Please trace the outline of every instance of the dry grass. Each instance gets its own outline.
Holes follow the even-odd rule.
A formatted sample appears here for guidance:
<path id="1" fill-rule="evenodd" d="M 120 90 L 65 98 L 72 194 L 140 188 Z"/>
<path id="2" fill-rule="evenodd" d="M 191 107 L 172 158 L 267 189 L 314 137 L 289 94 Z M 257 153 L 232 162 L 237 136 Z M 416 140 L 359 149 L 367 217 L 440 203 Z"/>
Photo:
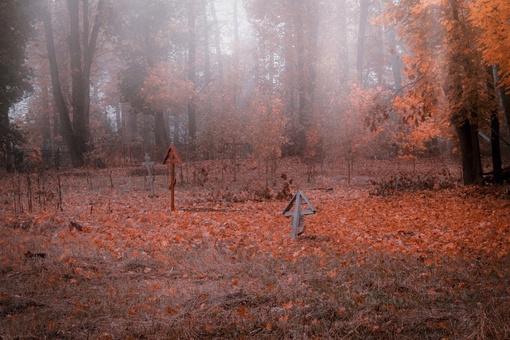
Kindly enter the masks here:
<path id="1" fill-rule="evenodd" d="M 209 338 L 300 339 L 316 338 L 379 339 L 504 339 L 510 336 L 509 264 L 507 260 L 496 263 L 481 259 L 475 263 L 450 260 L 428 267 L 409 258 L 384 254 L 349 254 L 327 258 L 302 257 L 294 262 L 265 256 L 247 257 L 237 252 L 225 253 L 216 249 L 198 248 L 190 253 L 170 253 L 168 263 L 160 264 L 144 256 L 116 260 L 84 249 L 73 251 L 69 261 L 60 261 L 52 255 L 67 246 L 55 244 L 46 258 L 30 258 L 1 268 L 0 328 L 3 339 L 51 338 L 68 339 L 102 338 L 107 339 Z M 20 257 L 13 249 L 9 255 L 2 251 L 2 256 Z"/>
<path id="2" fill-rule="evenodd" d="M 232 189 L 194 188 L 180 189 L 178 205 L 182 210 L 175 220 L 192 223 L 197 234 L 183 234 L 167 210 L 156 211 L 168 198 L 164 193 L 152 200 L 140 194 L 144 190 L 143 178 L 114 178 L 114 188 L 108 188 L 110 180 L 107 174 L 78 177 L 69 176 L 61 178 L 64 186 L 64 212 L 55 211 L 55 197 L 44 203 L 35 197 L 31 214 L 27 212 L 27 197 L 23 197 L 24 213 L 13 214 L 16 179 L 9 179 L 2 194 L 2 221 L 0 225 L 0 339 L 263 339 L 510 339 L 510 258 L 490 251 L 460 257 L 450 254 L 435 254 L 440 260 L 431 263 L 405 253 L 367 248 L 365 244 L 349 245 L 349 251 L 342 252 L 330 237 L 311 232 L 303 234 L 295 243 L 288 240 L 287 219 L 261 216 L 249 211 L 252 202 L 236 203 L 254 198 L 254 192 L 240 186 L 237 192 Z M 245 222 L 257 228 L 265 218 L 275 236 L 267 235 L 268 243 L 284 249 L 274 252 L 253 249 L 249 233 L 237 243 L 223 234 L 229 227 L 233 231 Z M 265 201 L 255 209 L 267 204 L 271 208 L 285 206 L 285 202 Z M 69 226 L 69 221 L 77 221 L 84 227 L 81 232 Z M 189 239 L 178 244 L 173 238 L 189 235 Z M 315 255 L 306 249 L 320 249 L 320 255 Z M 131 201 L 121 201 L 125 195 L 131 195 Z M 504 234 L 501 241 L 508 243 L 508 235 Z M 122 203 L 134 205 L 128 209 Z M 241 217 L 247 221 L 234 222 Z M 313 199 L 321 199 L 318 192 Z M 335 192 L 339 199 L 346 198 Z M 218 224 L 220 217 L 226 222 Z"/>

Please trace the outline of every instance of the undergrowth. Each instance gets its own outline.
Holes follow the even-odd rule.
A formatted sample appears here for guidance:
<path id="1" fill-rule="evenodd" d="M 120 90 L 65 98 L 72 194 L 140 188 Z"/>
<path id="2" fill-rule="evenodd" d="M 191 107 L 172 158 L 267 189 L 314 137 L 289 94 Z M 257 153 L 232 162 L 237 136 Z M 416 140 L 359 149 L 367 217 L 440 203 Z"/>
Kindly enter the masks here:
<path id="1" fill-rule="evenodd" d="M 383 178 L 379 180 L 370 180 L 370 183 L 373 187 L 372 194 L 378 196 L 391 196 L 397 192 L 414 191 L 426 190 L 449 189 L 460 186 L 459 179 L 455 177 L 446 168 L 439 172 L 431 172 L 423 174 L 415 173 L 402 173 L 394 174 L 386 178 Z"/>

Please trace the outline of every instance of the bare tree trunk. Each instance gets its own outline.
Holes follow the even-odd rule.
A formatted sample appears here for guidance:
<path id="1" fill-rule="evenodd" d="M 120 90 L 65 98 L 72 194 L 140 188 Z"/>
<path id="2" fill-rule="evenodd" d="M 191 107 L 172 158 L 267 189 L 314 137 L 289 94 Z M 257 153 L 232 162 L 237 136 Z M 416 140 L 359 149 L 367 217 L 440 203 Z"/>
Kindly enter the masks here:
<path id="1" fill-rule="evenodd" d="M 196 85 L 196 28 L 195 30 L 196 22 L 196 11 L 195 0 L 189 0 L 187 9 L 188 19 L 188 80 L 193 83 L 194 88 Z M 188 124 L 189 136 L 191 144 L 194 144 L 196 139 L 196 108 L 195 103 L 193 98 L 191 98 L 187 105 L 188 120 Z"/>
<path id="2" fill-rule="evenodd" d="M 501 181 L 502 173 L 501 145 L 500 144 L 500 127 L 498 114 L 497 110 L 491 113 L 491 152 L 492 162 L 494 181 L 498 183 Z"/>
<path id="3" fill-rule="evenodd" d="M 368 19 L 369 0 L 360 0 L 359 19 L 358 36 L 357 49 L 356 70 L 358 83 L 362 84 L 363 82 L 364 54 L 365 50 L 366 30 Z"/>
<path id="4" fill-rule="evenodd" d="M 507 125 L 510 132 L 510 97 L 507 93 L 507 88 L 505 87 L 500 87 L 499 86 L 498 91 L 500 94 L 500 98 L 502 106 L 504 110 L 505 116 L 507 121 Z"/>
<path id="5" fill-rule="evenodd" d="M 72 81 L 73 128 L 77 145 L 79 152 L 83 154 L 91 149 L 90 140 L 90 128 L 89 124 L 90 116 L 90 87 L 91 67 L 96 49 L 98 36 L 101 23 L 100 17 L 104 4 L 104 0 L 98 0 L 92 31 L 89 32 L 89 18 L 91 14 L 88 0 L 82 0 L 82 27 L 80 36 L 80 0 L 67 0 L 70 23 L 69 47 L 71 59 Z"/>
<path id="6" fill-rule="evenodd" d="M 497 76 L 497 69 L 491 66 L 487 68 L 488 78 L 487 87 L 489 91 L 489 94 L 494 101 L 494 106 L 491 113 L 491 153 L 493 173 L 493 178 L 495 182 L 501 182 L 502 170 L 501 148 L 500 141 L 500 125 L 498 112 L 497 97 L 497 93 L 495 87 Z"/>
<path id="7" fill-rule="evenodd" d="M 154 114 L 154 120 L 155 144 L 158 146 L 163 147 L 168 146 L 168 136 L 166 132 L 166 125 L 163 112 L 158 112 Z"/>
<path id="8" fill-rule="evenodd" d="M 239 70 L 239 32 L 238 11 L 238 0 L 234 0 L 233 6 L 233 12 L 234 34 L 234 63 L 236 71 L 237 74 Z"/>
<path id="9" fill-rule="evenodd" d="M 82 51 L 80 41 L 80 28 L 79 5 L 79 0 L 67 0 L 70 26 L 69 43 L 70 60 L 72 83 L 72 96 L 73 130 L 77 151 L 82 158 L 87 149 L 88 137 L 88 122 L 86 122 L 87 115 L 85 113 L 84 81 L 81 57 L 82 57 Z"/>
<path id="10" fill-rule="evenodd" d="M 348 81 L 349 77 L 349 63 L 348 42 L 347 17 L 346 0 L 339 0 L 338 7 L 338 19 L 339 17 L 338 25 L 339 41 L 340 45 L 338 57 L 339 73 L 340 71 L 339 77 L 342 86 Z"/>
<path id="11" fill-rule="evenodd" d="M 213 19 L 214 35 L 214 41 L 215 47 L 218 66 L 218 71 L 220 80 L 223 80 L 224 76 L 223 60 L 221 48 L 221 37 L 220 26 L 217 17 L 215 6 L 214 4 L 214 0 L 209 0 L 211 10 L 211 14 Z"/>
<path id="12" fill-rule="evenodd" d="M 56 55 L 51 15 L 48 7 L 43 14 L 43 21 L 45 33 L 45 37 L 50 67 L 50 75 L 51 79 L 53 96 L 58 113 L 59 111 L 60 128 L 60 132 L 69 149 L 70 156 L 73 166 L 78 167 L 83 164 L 83 159 L 77 147 L 66 103 L 63 95 L 59 77 Z"/>
<path id="13" fill-rule="evenodd" d="M 403 65 L 398 52 L 397 45 L 395 30 L 392 26 L 388 30 L 388 37 L 390 46 L 391 54 L 391 63 L 392 71 L 394 82 L 394 88 L 397 90 L 401 89 L 402 85 L 402 71 Z"/>
<path id="14" fill-rule="evenodd" d="M 499 98 L 499 102 L 502 108 L 503 108 L 504 114 L 506 118 L 507 126 L 510 132 L 510 97 L 507 93 L 507 87 L 503 86 L 499 86 L 498 88 L 497 86 L 497 94 Z M 498 69 L 499 68 L 496 64 L 494 67 L 494 84 L 497 84 L 499 82 Z"/>
<path id="15" fill-rule="evenodd" d="M 462 122 L 455 124 L 457 133 L 458 135 L 461 149 L 462 159 L 463 181 L 465 185 L 480 184 L 482 183 L 482 170 L 480 156 L 480 152 L 478 134 L 478 128 L 470 123 L 469 119 L 465 118 Z M 465 113 L 460 114 L 465 116 Z"/>
<path id="16" fill-rule="evenodd" d="M 207 12 L 207 0 L 201 0 L 202 9 L 203 13 L 204 21 L 204 88 L 210 83 L 211 79 L 211 64 L 210 57 L 209 38 L 209 34 L 210 34 L 208 17 Z"/>

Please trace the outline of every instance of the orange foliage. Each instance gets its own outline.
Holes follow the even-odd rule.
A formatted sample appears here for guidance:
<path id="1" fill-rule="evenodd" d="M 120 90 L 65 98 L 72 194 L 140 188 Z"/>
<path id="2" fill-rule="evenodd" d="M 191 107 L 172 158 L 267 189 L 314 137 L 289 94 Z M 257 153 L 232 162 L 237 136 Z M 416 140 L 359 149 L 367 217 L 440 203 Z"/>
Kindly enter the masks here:
<path id="1" fill-rule="evenodd" d="M 444 257 L 474 258 L 484 254 L 500 258 L 510 254 L 510 244 L 508 237 L 508 200 L 496 198 L 493 193 L 477 193 L 474 188 L 409 193 L 388 197 L 373 197 L 366 190 L 338 187 L 333 191 L 307 190 L 307 196 L 319 209 L 318 214 L 305 216 L 306 232 L 294 241 L 290 238 L 291 226 L 289 220 L 280 213 L 287 202 L 274 201 L 234 203 L 227 206 L 203 202 L 204 211 L 196 210 L 196 204 L 191 203 L 172 213 L 168 205 L 168 198 L 164 195 L 151 199 L 141 194 L 135 194 L 112 201 L 109 211 L 99 206 L 95 214 L 88 214 L 89 208 L 87 197 L 84 193 L 68 195 L 64 216 L 58 213 L 37 212 L 4 218 L 5 223 L 17 223 L 16 220 L 31 221 L 36 228 L 50 220 L 65 226 L 42 242 L 55 242 L 55 237 L 62 239 L 67 246 L 56 258 L 72 267 L 76 278 L 89 280 L 100 274 L 92 269 L 81 266 L 74 257 L 73 247 L 110 253 L 114 259 L 150 257 L 163 265 L 173 266 L 167 255 L 169 251 L 192 251 L 197 248 L 213 248 L 226 252 L 240 253 L 247 257 L 267 254 L 296 262 L 303 256 L 317 256 L 324 259 L 337 254 L 380 252 L 410 255 L 426 265 L 437 263 Z M 78 221 L 84 228 L 82 232 L 69 232 L 67 219 Z M 176 313 L 177 308 L 170 306 L 165 309 L 168 314 Z M 334 278 L 337 274 L 337 270 L 328 270 L 327 275 Z M 24 231 L 19 231 L 29 240 L 34 236 Z M 282 307 L 291 308 L 295 302 L 289 301 Z M 208 278 L 200 274 L 195 279 L 200 280 Z M 208 296 L 204 295 L 199 298 L 206 301 Z M 183 199 L 186 193 L 181 192 L 179 196 Z M 94 192 L 95 199 L 102 197 Z M 238 285 L 235 279 L 230 284 Z M 18 247 L 23 247 L 23 240 Z M 268 290 L 274 289 L 270 284 Z"/>
<path id="2" fill-rule="evenodd" d="M 180 113 L 178 110 L 183 108 L 193 94 L 193 84 L 187 80 L 179 66 L 174 63 L 168 62 L 160 62 L 150 70 L 148 75 L 145 80 L 141 93 L 146 99 L 151 111 L 156 112 L 162 112 L 173 111 L 176 113 Z"/>

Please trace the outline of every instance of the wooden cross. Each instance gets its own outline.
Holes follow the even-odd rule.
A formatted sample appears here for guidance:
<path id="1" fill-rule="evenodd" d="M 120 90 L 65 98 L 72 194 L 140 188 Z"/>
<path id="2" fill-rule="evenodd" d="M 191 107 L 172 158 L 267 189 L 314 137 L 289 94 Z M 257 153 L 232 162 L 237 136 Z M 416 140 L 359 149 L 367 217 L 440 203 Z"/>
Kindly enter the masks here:
<path id="1" fill-rule="evenodd" d="M 283 212 L 283 215 L 292 217 L 292 227 L 291 238 L 295 240 L 297 236 L 304 232 L 304 215 L 315 214 L 317 210 L 311 203 L 301 190 L 298 191 L 291 200 Z M 309 205 L 309 209 L 303 210 L 301 206 L 303 202 Z M 294 204 L 296 210 L 292 211 L 290 210 Z"/>
<path id="2" fill-rule="evenodd" d="M 148 173 L 147 183 L 148 183 L 150 190 L 150 197 L 153 197 L 154 195 L 154 184 L 153 167 L 155 163 L 156 162 L 150 161 L 150 157 L 148 153 L 146 153 L 145 156 L 145 162 L 142 163 L 142 165 L 146 166 Z"/>
<path id="3" fill-rule="evenodd" d="M 171 210 L 175 212 L 174 199 L 174 192 L 176 182 L 175 173 L 175 164 L 181 164 L 182 160 L 176 149 L 174 145 L 172 144 L 169 148 L 167 152 L 166 156 L 163 162 L 165 164 L 170 164 L 170 181 L 169 190 L 171 190 Z"/>

